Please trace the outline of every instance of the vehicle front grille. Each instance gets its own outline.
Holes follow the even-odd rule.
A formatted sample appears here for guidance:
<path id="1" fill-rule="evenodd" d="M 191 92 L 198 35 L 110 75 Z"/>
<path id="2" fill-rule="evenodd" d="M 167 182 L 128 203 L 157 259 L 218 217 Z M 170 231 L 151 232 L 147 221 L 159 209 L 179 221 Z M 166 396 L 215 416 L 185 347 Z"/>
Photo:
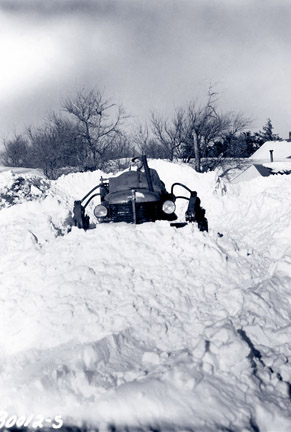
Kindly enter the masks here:
<path id="1" fill-rule="evenodd" d="M 123 222 L 132 223 L 134 222 L 132 204 L 131 202 L 123 204 L 113 204 L 109 205 L 109 217 L 111 221 L 116 222 Z M 137 224 L 145 222 L 154 221 L 158 219 L 158 204 L 160 203 L 154 202 L 147 203 L 136 203 L 136 214 Z"/>

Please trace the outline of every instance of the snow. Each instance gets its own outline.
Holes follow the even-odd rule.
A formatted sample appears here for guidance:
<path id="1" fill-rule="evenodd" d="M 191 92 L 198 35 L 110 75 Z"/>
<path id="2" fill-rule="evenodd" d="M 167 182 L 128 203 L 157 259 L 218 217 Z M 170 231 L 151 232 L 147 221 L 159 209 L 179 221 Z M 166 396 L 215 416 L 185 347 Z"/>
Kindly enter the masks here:
<path id="1" fill-rule="evenodd" d="M 291 174 L 291 142 L 285 141 L 267 141 L 247 160 L 243 163 L 244 167 L 240 167 L 240 169 L 234 170 L 230 179 L 231 183 L 238 183 L 248 181 L 256 178 L 262 175 L 285 174 Z M 273 163 L 270 159 L 270 150 L 273 150 Z"/>
<path id="2" fill-rule="evenodd" d="M 1 244 L 0 281 L 0 411 L 18 415 L 61 416 L 66 424 L 81 425 L 85 423 L 105 431 L 113 424 L 122 427 L 155 427 L 164 430 L 217 431 L 215 430 L 286 432 L 291 429 L 291 346 L 290 342 L 291 318 L 291 176 L 283 175 L 257 178 L 240 184 L 225 184 L 213 173 L 198 174 L 188 165 L 152 160 L 149 167 L 156 169 L 168 188 L 177 180 L 198 191 L 209 222 L 209 233 L 200 232 L 195 224 L 180 229 L 172 228 L 164 221 L 135 226 L 122 223 L 97 226 L 86 232 L 70 226 L 73 201 L 79 199 L 98 183 L 102 172 L 68 174 L 51 183 L 29 172 L 20 174 L 30 186 L 29 194 L 18 191 L 19 200 L 6 198 L 19 174 L 8 171 L 0 173 L 0 188 L 5 192 L 0 213 Z M 182 220 L 186 203 L 182 199 L 177 210 Z"/>
<path id="3" fill-rule="evenodd" d="M 270 161 L 270 150 L 273 150 L 273 157 L 274 161 L 280 161 L 281 159 L 285 159 L 291 157 L 291 142 L 285 141 L 266 141 L 251 157 L 251 159 L 258 160 L 266 160 Z"/>

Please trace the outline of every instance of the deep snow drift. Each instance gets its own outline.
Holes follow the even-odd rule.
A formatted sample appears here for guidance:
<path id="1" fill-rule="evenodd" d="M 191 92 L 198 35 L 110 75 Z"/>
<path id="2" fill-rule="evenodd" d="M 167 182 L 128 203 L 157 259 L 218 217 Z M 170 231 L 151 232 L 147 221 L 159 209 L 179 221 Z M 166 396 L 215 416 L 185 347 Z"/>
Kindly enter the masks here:
<path id="1" fill-rule="evenodd" d="M 66 423 L 81 425 L 84 421 L 103 430 L 110 424 L 129 426 L 154 426 L 162 429 L 206 431 L 226 430 L 237 431 L 291 431 L 291 344 L 290 340 L 291 292 L 291 177 L 283 175 L 261 178 L 237 185 L 222 184 L 214 173 L 197 174 L 189 166 L 161 161 L 150 161 L 149 165 L 158 170 L 168 189 L 174 181 L 179 181 L 198 191 L 209 222 L 209 233 L 201 233 L 195 224 L 178 230 L 163 221 L 136 226 L 123 224 L 97 225 L 95 229 L 85 232 L 74 227 L 69 231 L 73 201 L 80 198 L 99 181 L 101 172 L 66 175 L 49 184 L 36 174 L 22 173 L 28 187 L 17 192 L 19 200 L 7 199 L 18 175 L 8 171 L 0 174 L 2 196 L 0 218 L 1 245 L 0 284 L 0 409 L 8 414 L 53 416 L 60 415 Z M 183 201 L 178 207 L 181 218 L 185 209 Z"/>

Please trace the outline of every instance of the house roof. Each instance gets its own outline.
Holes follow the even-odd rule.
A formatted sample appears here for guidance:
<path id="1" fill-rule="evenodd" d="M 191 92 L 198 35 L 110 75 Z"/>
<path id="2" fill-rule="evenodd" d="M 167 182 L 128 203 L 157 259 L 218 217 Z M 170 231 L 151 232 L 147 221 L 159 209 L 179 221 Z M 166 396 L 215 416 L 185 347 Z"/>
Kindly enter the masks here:
<path id="1" fill-rule="evenodd" d="M 276 161 L 283 160 L 289 158 L 291 158 L 291 142 L 285 141 L 266 141 L 250 158 L 250 159 L 255 160 L 262 160 L 270 161 L 270 150 L 273 150 L 273 160 Z"/>
<path id="2" fill-rule="evenodd" d="M 231 183 L 239 183 L 241 182 L 250 180 L 261 176 L 266 177 L 272 174 L 272 169 L 259 164 L 254 164 L 250 166 L 249 166 L 243 171 L 242 171 L 236 176 L 231 180 Z"/>

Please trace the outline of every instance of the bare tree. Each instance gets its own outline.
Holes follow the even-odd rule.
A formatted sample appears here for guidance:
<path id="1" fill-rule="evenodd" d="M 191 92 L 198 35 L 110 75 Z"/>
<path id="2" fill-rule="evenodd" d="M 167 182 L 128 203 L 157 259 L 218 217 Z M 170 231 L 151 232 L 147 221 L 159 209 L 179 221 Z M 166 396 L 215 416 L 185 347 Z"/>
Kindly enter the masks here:
<path id="1" fill-rule="evenodd" d="M 36 129 L 28 127 L 26 131 L 26 135 L 30 143 L 29 149 L 29 154 L 31 162 L 34 167 L 43 169 L 44 174 L 49 178 L 54 179 L 58 177 L 61 168 L 66 167 L 79 167 L 83 159 L 83 148 L 80 144 L 80 139 L 77 126 L 67 119 L 62 118 L 53 113 L 44 125 Z"/>
<path id="2" fill-rule="evenodd" d="M 75 97 L 70 97 L 64 101 L 63 106 L 64 110 L 73 117 L 79 127 L 79 131 L 81 138 L 86 142 L 86 154 L 87 164 L 94 168 L 100 167 L 104 161 L 106 153 L 113 147 L 115 142 L 122 134 L 122 125 L 126 117 L 124 109 L 121 105 L 117 105 L 113 103 L 108 99 L 104 98 L 104 95 L 98 90 L 91 90 L 87 91 L 83 90 L 78 93 Z"/>
<path id="3" fill-rule="evenodd" d="M 170 120 L 164 119 L 156 113 L 151 113 L 151 123 L 152 131 L 155 137 L 158 142 L 163 148 L 168 159 L 172 161 L 176 157 L 180 156 L 182 146 L 185 141 L 185 111 L 181 108 L 176 110 L 172 119 Z"/>
<path id="4" fill-rule="evenodd" d="M 227 114 L 229 121 L 229 126 L 225 132 L 222 137 L 223 141 L 223 147 L 222 151 L 223 153 L 221 156 L 227 157 L 230 154 L 237 157 L 242 157 L 244 153 L 244 147 L 240 138 L 239 140 L 239 135 L 244 131 L 251 125 L 252 121 L 251 119 L 246 117 L 241 113 L 230 113 Z"/>
<path id="5" fill-rule="evenodd" d="M 167 158 L 168 154 L 157 139 L 153 135 L 150 130 L 147 123 L 138 123 L 140 124 L 135 124 L 130 136 L 132 144 L 132 149 L 136 151 L 140 154 L 146 154 L 148 157 L 157 159 L 161 158 L 162 159 Z"/>
<path id="6" fill-rule="evenodd" d="M 209 152 L 216 141 L 220 141 L 232 143 L 235 137 L 247 127 L 252 122 L 241 114 L 228 113 L 224 114 L 219 112 L 217 106 L 218 98 L 217 94 L 210 87 L 205 105 L 199 105 L 193 101 L 188 104 L 187 115 L 187 130 L 188 140 L 193 143 L 194 152 L 188 158 L 195 157 L 195 170 L 200 172 L 204 169 L 214 169 L 213 160 L 209 161 Z M 204 166 L 202 168 L 202 157 Z M 223 153 L 219 156 L 224 157 Z"/>
<path id="7" fill-rule="evenodd" d="M 57 178 L 58 174 L 58 168 L 63 166 L 63 156 L 61 151 L 59 147 L 59 143 L 56 137 L 55 130 L 48 125 L 33 131 L 32 127 L 27 129 L 27 134 L 29 137 L 31 144 L 31 158 L 34 166 L 42 169 L 44 173 L 48 178 L 53 179 Z"/>
<path id="8" fill-rule="evenodd" d="M 187 113 L 187 132 L 188 140 L 192 141 L 193 143 L 195 162 L 195 170 L 200 173 L 202 169 L 201 162 L 201 158 L 207 156 L 207 149 L 210 143 L 219 137 L 229 126 L 229 121 L 227 117 L 218 113 L 217 108 L 217 95 L 210 87 L 207 100 L 204 105 L 198 105 L 196 102 L 192 101 L 188 104 Z"/>
<path id="9" fill-rule="evenodd" d="M 15 137 L 8 140 L 4 140 L 4 150 L 1 156 L 2 161 L 6 166 L 19 167 L 24 167 L 29 166 L 29 159 L 28 155 L 29 151 L 29 145 L 27 139 L 22 135 L 16 134 Z"/>
<path id="10" fill-rule="evenodd" d="M 49 129 L 54 138 L 54 140 L 58 142 L 57 148 L 61 156 L 60 161 L 62 160 L 63 166 L 71 166 L 83 167 L 85 162 L 86 148 L 84 139 L 80 135 L 79 126 L 70 119 L 65 118 L 55 113 L 52 113 L 49 118 L 45 129 Z"/>
<path id="11" fill-rule="evenodd" d="M 137 150 L 138 151 L 142 154 L 147 154 L 147 150 L 149 146 L 151 138 L 149 128 L 146 122 L 145 124 L 140 123 L 136 123 L 133 128 L 131 135 L 131 139 L 133 143 Z"/>

